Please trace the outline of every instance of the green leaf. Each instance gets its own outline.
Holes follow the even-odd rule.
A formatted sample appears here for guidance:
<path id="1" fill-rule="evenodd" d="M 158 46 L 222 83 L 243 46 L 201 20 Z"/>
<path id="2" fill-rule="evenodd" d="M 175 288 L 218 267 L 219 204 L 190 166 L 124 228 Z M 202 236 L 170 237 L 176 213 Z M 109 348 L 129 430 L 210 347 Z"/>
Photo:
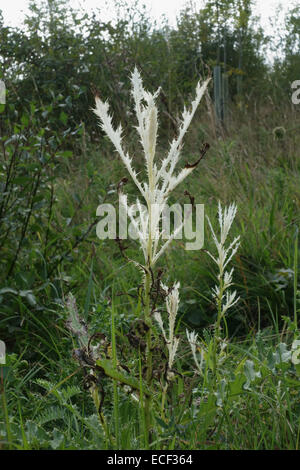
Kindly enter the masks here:
<path id="1" fill-rule="evenodd" d="M 155 417 L 155 418 L 157 422 L 162 428 L 167 430 L 169 427 L 169 425 L 160 418 L 156 416 Z"/>
<path id="2" fill-rule="evenodd" d="M 36 306 L 37 304 L 36 298 L 35 297 L 32 293 L 32 291 L 27 290 L 23 290 L 19 292 L 19 294 L 21 297 L 25 297 L 28 302 L 31 306 Z"/>
<path id="3" fill-rule="evenodd" d="M 58 431 L 59 430 L 55 428 L 53 431 L 53 438 L 50 442 L 51 447 L 55 450 L 58 449 L 64 440 L 64 435 Z"/>
<path id="4" fill-rule="evenodd" d="M 260 371 L 256 372 L 254 366 L 254 362 L 250 360 L 246 360 L 244 367 L 244 373 L 246 377 L 247 381 L 244 385 L 244 389 L 250 389 L 250 384 L 256 380 L 257 378 L 261 378 L 261 374 Z"/>
<path id="5" fill-rule="evenodd" d="M 17 291 L 14 289 L 7 287 L 8 288 L 4 288 L 0 289 L 0 294 L 11 293 L 16 294 L 14 295 L 18 295 L 18 291 Z"/>
<path id="6" fill-rule="evenodd" d="M 246 383 L 246 378 L 244 374 L 240 373 L 239 373 L 235 376 L 235 380 L 231 382 L 230 382 L 229 386 L 230 392 L 229 396 L 232 397 L 240 394 L 243 392 L 245 381 Z"/>
<path id="7" fill-rule="evenodd" d="M 96 360 L 96 365 L 103 369 L 104 373 L 109 377 L 121 383 L 129 386 L 134 389 L 138 391 L 140 391 L 140 385 L 138 381 L 134 378 L 126 376 L 125 374 L 118 370 L 114 369 L 112 361 L 107 359 L 100 359 Z M 143 392 L 145 395 L 149 395 L 149 392 L 145 391 L 145 389 L 144 388 Z"/>
<path id="8" fill-rule="evenodd" d="M 59 154 L 60 156 L 65 158 L 69 158 L 73 156 L 73 152 L 69 150 L 65 150 L 67 151 L 62 152 Z"/>
<path id="9" fill-rule="evenodd" d="M 279 343 L 279 344 L 275 353 L 274 356 L 277 365 L 283 362 L 285 363 L 290 361 L 291 357 L 291 351 L 288 351 L 287 349 L 287 345 L 284 343 Z"/>
<path id="10" fill-rule="evenodd" d="M 68 115 L 63 111 L 61 111 L 59 118 L 61 122 L 65 125 L 67 124 L 68 119 Z"/>
<path id="11" fill-rule="evenodd" d="M 207 402 L 202 402 L 200 405 L 199 410 L 197 414 L 197 418 L 201 418 L 200 417 L 204 418 L 204 425 L 207 429 L 213 422 L 215 418 L 217 410 L 216 402 L 216 398 L 214 394 L 210 394 L 208 398 Z"/>
<path id="12" fill-rule="evenodd" d="M 217 394 L 217 398 L 216 403 L 218 407 L 222 407 L 224 402 L 226 398 L 226 389 L 227 383 L 225 379 L 223 378 L 219 384 L 218 387 Z"/>
<path id="13" fill-rule="evenodd" d="M 296 364 L 295 367 L 296 373 L 299 378 L 300 376 L 300 364 Z"/>
<path id="14" fill-rule="evenodd" d="M 28 115 L 22 115 L 21 120 L 22 125 L 25 127 L 27 127 L 29 123 L 29 120 Z"/>

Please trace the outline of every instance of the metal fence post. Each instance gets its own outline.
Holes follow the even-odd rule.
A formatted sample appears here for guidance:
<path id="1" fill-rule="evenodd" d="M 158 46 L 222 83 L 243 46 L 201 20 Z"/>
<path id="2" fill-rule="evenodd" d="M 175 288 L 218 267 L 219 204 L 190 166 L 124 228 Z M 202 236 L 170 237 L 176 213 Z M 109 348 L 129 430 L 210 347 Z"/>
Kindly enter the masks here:
<path id="1" fill-rule="evenodd" d="M 213 70 L 214 82 L 214 102 L 216 115 L 218 122 L 222 121 L 222 92 L 221 71 L 221 67 L 219 66 L 215 66 Z"/>
<path id="2" fill-rule="evenodd" d="M 6 102 L 6 89 L 4 81 L 0 80 L 0 104 L 5 104 Z"/>

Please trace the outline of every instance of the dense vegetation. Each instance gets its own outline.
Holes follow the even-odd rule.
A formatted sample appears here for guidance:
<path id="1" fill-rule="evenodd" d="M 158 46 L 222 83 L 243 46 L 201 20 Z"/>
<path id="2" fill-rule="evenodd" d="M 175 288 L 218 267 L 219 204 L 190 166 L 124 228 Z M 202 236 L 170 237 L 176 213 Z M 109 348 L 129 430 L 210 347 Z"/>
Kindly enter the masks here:
<path id="1" fill-rule="evenodd" d="M 196 81 L 211 74 L 215 65 L 220 65 L 229 85 L 224 122 L 216 118 L 212 85 L 193 120 L 182 151 L 183 163 L 196 161 L 204 141 L 211 147 L 187 181 L 175 191 L 171 201 L 186 202 L 185 189 L 203 205 L 212 222 L 217 221 L 218 200 L 227 205 L 234 201 L 238 209 L 231 236 L 241 236 L 241 245 L 234 259 L 234 283 L 241 300 L 230 310 L 225 324 L 229 341 L 220 372 L 212 378 L 208 362 L 206 382 L 189 375 L 190 351 L 184 330 L 196 330 L 209 350 L 217 313 L 211 294 L 216 275 L 214 263 L 207 253 L 214 250 L 212 237 L 206 224 L 204 250 L 185 252 L 183 242 L 173 241 L 160 262 L 165 283 L 181 282 L 179 315 L 175 330 L 183 343 L 175 366 L 180 373 L 170 389 L 164 416 L 154 409 L 151 426 L 152 448 L 167 449 L 298 449 L 300 436 L 298 326 L 299 307 L 298 246 L 300 187 L 300 106 L 291 102 L 291 82 L 300 79 L 300 8 L 289 10 L 281 36 L 266 37 L 253 16 L 251 0 L 209 1 L 197 13 L 188 8 L 181 13 L 176 27 L 152 25 L 144 8 L 116 4 L 122 13 L 115 22 L 101 22 L 101 11 L 89 14 L 73 11 L 66 0 L 31 1 L 31 9 L 22 29 L 6 27 L 0 15 L 0 76 L 7 88 L 6 105 L 0 105 L 0 252 L 0 336 L 7 348 L 7 365 L 1 368 L 0 446 L 4 449 L 138 449 L 147 446 L 140 409 L 116 380 L 103 377 L 103 410 L 108 428 L 104 431 L 88 392 L 84 388 L 84 373 L 71 354 L 77 343 L 66 327 L 68 293 L 75 295 L 80 315 L 88 322 L 90 334 L 102 333 L 118 352 L 118 360 L 138 369 L 140 352 L 129 347 L 128 337 L 143 307 L 138 298 L 142 275 L 125 259 L 139 256 L 136 242 L 126 241 L 126 256 L 115 241 L 96 238 L 96 207 L 103 202 L 118 203 L 118 184 L 127 174 L 91 110 L 96 88 L 102 99 L 109 99 L 116 124 L 121 122 L 136 169 L 143 170 L 130 91 L 130 76 L 136 64 L 147 88 L 152 92 L 161 86 L 158 102 L 160 124 L 158 154 L 162 156 L 176 133 L 179 112 L 193 100 Z M 271 66 L 265 59 L 265 48 L 280 51 Z M 129 180 L 127 193 L 136 196 L 136 189 Z M 187 415 L 186 387 L 191 406 Z"/>

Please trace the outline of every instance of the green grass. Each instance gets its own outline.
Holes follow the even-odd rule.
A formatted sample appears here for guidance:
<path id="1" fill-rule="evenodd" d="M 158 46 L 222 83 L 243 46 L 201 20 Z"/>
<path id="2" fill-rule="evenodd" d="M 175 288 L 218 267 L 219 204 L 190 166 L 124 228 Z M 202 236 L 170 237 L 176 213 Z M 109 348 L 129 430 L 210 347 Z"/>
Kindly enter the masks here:
<path id="1" fill-rule="evenodd" d="M 215 268 L 205 251 L 187 252 L 180 241 L 175 241 L 161 260 L 165 283 L 181 282 L 181 303 L 177 332 L 182 338 L 182 347 L 175 366 L 180 375 L 172 383 L 164 421 L 160 416 L 158 403 L 154 405 L 151 418 L 152 449 L 299 449 L 300 423 L 300 389 L 299 372 L 290 358 L 292 340 L 299 335 L 297 323 L 299 317 L 298 242 L 300 189 L 299 156 L 299 135 L 292 130 L 298 125 L 299 116 L 290 110 L 275 114 L 262 109 L 257 111 L 245 110 L 233 115 L 223 136 L 215 137 L 215 130 L 203 120 L 194 122 L 183 151 L 183 159 L 190 162 L 195 161 L 204 136 L 212 147 L 186 187 L 198 203 L 203 203 L 211 220 L 215 221 L 218 199 L 224 204 L 236 201 L 238 209 L 231 236 L 241 234 L 241 246 L 234 262 L 236 288 L 241 299 L 227 318 L 230 342 L 215 381 L 208 366 L 204 377 L 193 377 L 190 373 L 191 353 L 184 334 L 186 327 L 197 330 L 208 347 L 211 341 L 211 325 L 215 322 L 216 314 L 210 292 L 215 282 Z M 117 203 L 117 183 L 125 176 L 117 157 L 105 146 L 97 148 L 90 146 L 87 151 L 88 161 L 83 162 L 81 155 L 75 156 L 54 180 L 56 200 L 51 229 L 64 231 L 67 226 L 72 229 L 63 250 L 70 251 L 50 278 L 42 279 L 38 273 L 31 289 L 36 303 L 26 296 L 10 292 L 1 292 L 0 336 L 7 340 L 8 364 L 2 370 L 0 420 L 0 445 L 2 449 L 145 449 L 145 418 L 139 405 L 117 381 L 103 377 L 104 397 L 103 411 L 108 425 L 109 440 L 103 431 L 89 393 L 83 386 L 83 374 L 72 356 L 72 350 L 78 346 L 65 327 L 66 315 L 62 303 L 69 290 L 75 294 L 81 315 L 88 319 L 91 331 L 104 333 L 112 343 L 112 365 L 127 361 L 126 366 L 135 371 L 140 396 L 148 391 L 142 389 L 142 364 L 139 349 L 129 349 L 127 335 L 134 320 L 140 315 L 142 307 L 135 287 L 142 281 L 133 264 L 128 264 L 113 241 L 96 239 L 95 229 L 74 250 L 72 236 L 77 236 L 94 221 L 97 204 L 103 201 Z M 273 129 L 281 124 L 284 113 L 286 133 L 280 141 L 274 137 Z M 137 250 L 136 242 L 128 242 L 127 256 L 135 259 Z M 205 226 L 205 250 L 212 249 L 212 240 Z M 182 188 L 173 197 L 185 202 Z M 125 188 L 134 196 L 134 188 L 129 182 Z M 139 144 L 131 138 L 132 149 Z M 139 168 L 139 152 L 135 162 Z M 191 398 L 184 391 L 191 389 Z"/>
<path id="2" fill-rule="evenodd" d="M 262 331 L 253 338 L 230 345 L 228 355 L 216 383 L 208 381 L 208 386 L 204 388 L 202 379 L 192 380 L 193 398 L 188 408 L 179 380 L 172 390 L 172 401 L 166 422 L 154 415 L 151 448 L 162 449 L 299 449 L 299 408 L 300 382 L 290 361 L 285 358 L 280 358 L 279 337 Z M 103 449 L 107 448 L 124 449 L 144 449 L 143 419 L 139 413 L 139 408 L 121 388 L 115 393 L 116 388 L 105 379 L 106 398 L 104 407 L 111 439 L 108 443 L 88 395 L 81 388 L 80 373 L 75 374 L 70 361 L 58 364 L 65 372 L 64 380 L 57 384 L 57 368 L 48 366 L 47 379 L 38 378 L 42 372 L 35 367 L 28 370 L 28 364 L 24 364 L 15 357 L 9 356 L 9 372 L 4 381 L 5 391 L 2 395 L 3 407 L 5 413 L 4 420 L 1 424 L 2 448 L 47 449 Z M 184 353 L 177 361 L 184 367 L 187 359 Z M 286 348 L 281 346 L 283 354 Z"/>

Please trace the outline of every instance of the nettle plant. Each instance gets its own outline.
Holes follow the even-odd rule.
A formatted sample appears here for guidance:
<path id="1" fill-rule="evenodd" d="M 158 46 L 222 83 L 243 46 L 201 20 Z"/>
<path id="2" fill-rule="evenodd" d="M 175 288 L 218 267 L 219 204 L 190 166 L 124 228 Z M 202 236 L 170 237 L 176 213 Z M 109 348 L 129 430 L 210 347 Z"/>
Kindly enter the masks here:
<path id="1" fill-rule="evenodd" d="M 136 231 L 138 241 L 143 254 L 144 263 L 133 261 L 142 272 L 143 283 L 141 316 L 128 334 L 129 343 L 138 351 L 135 370 L 120 364 L 114 337 L 111 344 L 101 333 L 91 335 L 86 324 L 79 317 L 74 297 L 69 297 L 67 304 L 69 314 L 68 327 L 79 339 L 80 349 L 75 349 L 74 354 L 84 368 L 89 371 L 87 377 L 92 396 L 99 412 L 100 419 L 107 436 L 108 429 L 101 406 L 104 392 L 101 382 L 103 377 L 110 377 L 114 382 L 114 386 L 120 385 L 128 391 L 140 404 L 144 422 L 145 438 L 145 445 L 149 447 L 154 411 L 160 422 L 167 422 L 166 410 L 171 399 L 167 394 L 178 378 L 183 379 L 184 375 L 176 369 L 175 364 L 181 340 L 175 333 L 175 329 L 179 303 L 179 282 L 169 287 L 162 282 L 162 269 L 155 269 L 158 262 L 183 225 L 176 227 L 168 239 L 164 240 L 160 222 L 170 194 L 196 167 L 208 149 L 208 144 L 204 144 L 198 160 L 193 164 L 186 164 L 184 168 L 176 172 L 176 167 L 179 161 L 183 138 L 202 98 L 207 89 L 210 78 L 197 85 L 195 98 L 192 102 L 190 109 L 184 108 L 176 137 L 171 141 L 169 152 L 159 165 L 155 160 L 158 126 L 158 110 L 155 102 L 159 94 L 159 89 L 153 94 L 145 90 L 137 68 L 131 76 L 132 90 L 138 124 L 136 128 L 142 145 L 147 176 L 147 181 L 141 181 L 133 166 L 132 159 L 124 149 L 122 143 L 122 125 L 115 129 L 113 125 L 108 103 L 95 96 L 96 105 L 94 111 L 100 121 L 100 127 L 110 139 L 139 191 L 145 205 L 137 198 L 136 205 L 129 205 L 126 196 L 119 187 L 119 200 Z M 218 267 L 218 283 L 213 290 L 212 294 L 215 300 L 218 312 L 213 342 L 208 349 L 204 343 L 198 342 L 198 335 L 194 332 L 187 332 L 187 338 L 194 360 L 194 367 L 191 372 L 194 377 L 202 376 L 207 363 L 211 364 L 211 374 L 216 377 L 218 364 L 222 359 L 226 345 L 225 337 L 221 338 L 221 323 L 228 309 L 237 302 L 236 292 L 230 292 L 229 288 L 232 284 L 233 269 L 227 270 L 228 265 L 238 248 L 239 242 L 237 237 L 226 249 L 226 240 L 236 213 L 236 206 L 233 204 L 223 210 L 219 203 L 220 239 L 215 233 L 209 220 L 208 221 L 217 250 L 217 255 L 210 255 Z"/>

